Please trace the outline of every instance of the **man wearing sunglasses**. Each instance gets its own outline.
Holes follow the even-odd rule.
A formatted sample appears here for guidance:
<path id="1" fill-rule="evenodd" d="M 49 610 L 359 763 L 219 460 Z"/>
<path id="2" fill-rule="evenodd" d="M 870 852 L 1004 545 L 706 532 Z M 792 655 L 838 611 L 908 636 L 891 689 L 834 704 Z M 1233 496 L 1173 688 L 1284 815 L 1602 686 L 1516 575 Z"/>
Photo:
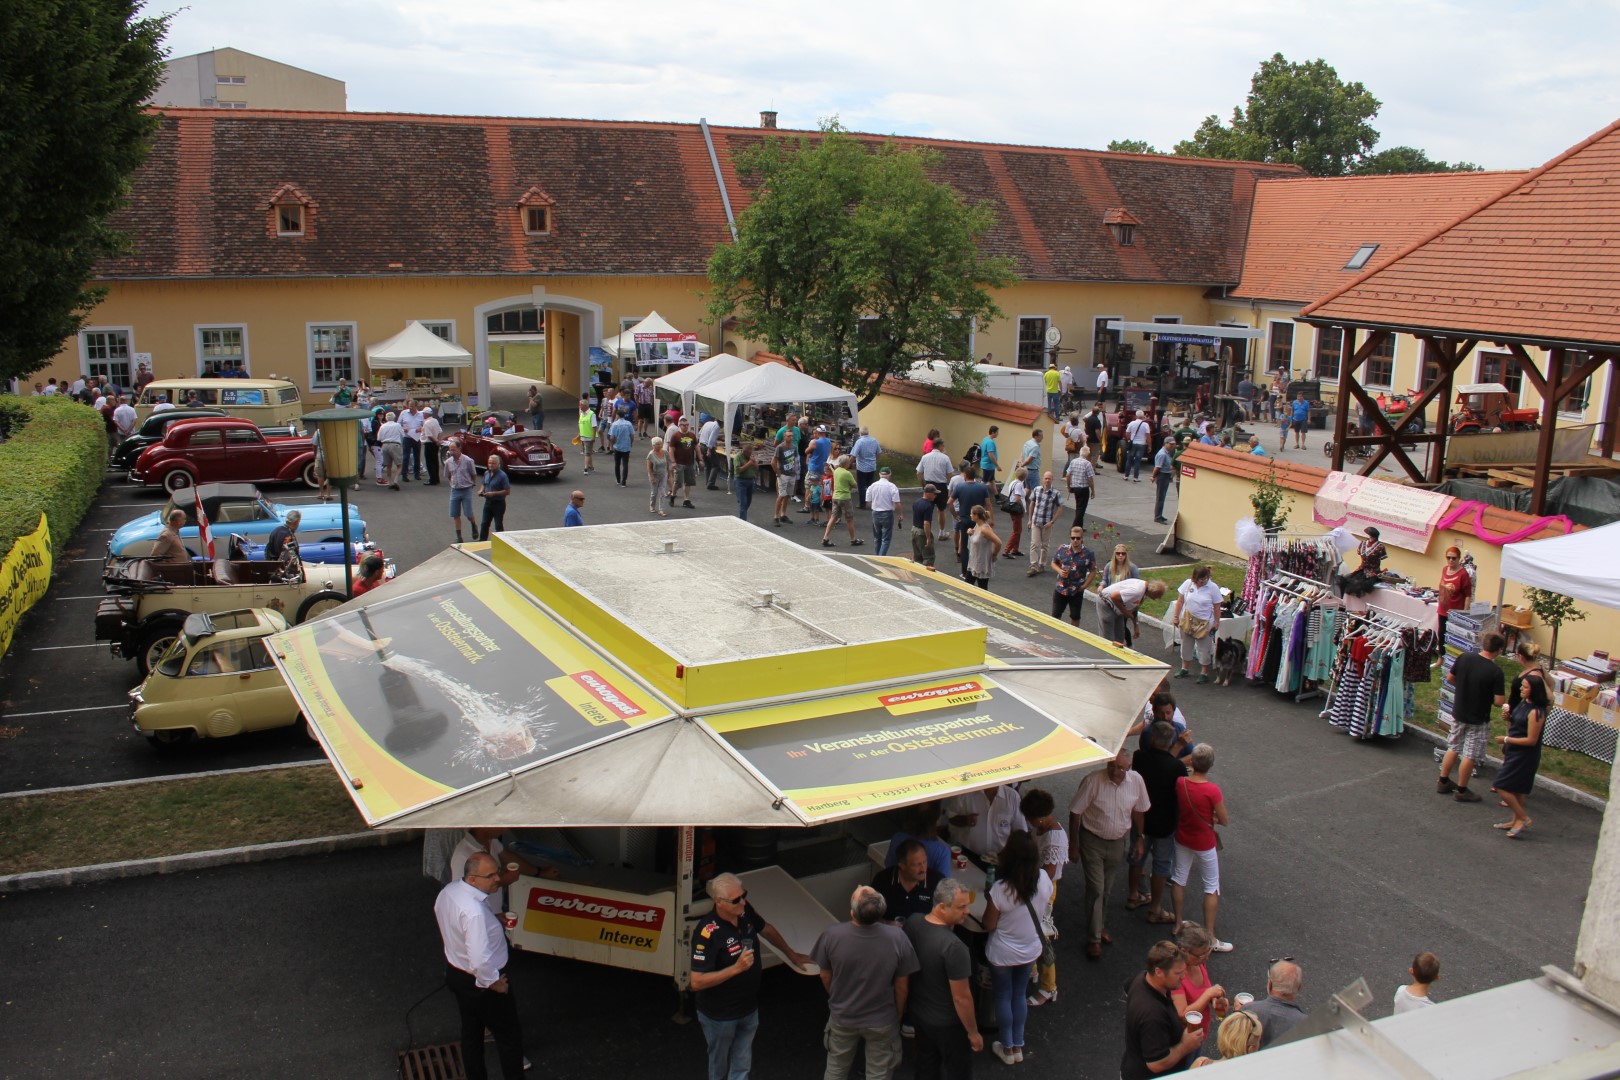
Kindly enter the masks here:
<path id="1" fill-rule="evenodd" d="M 467 858 L 462 878 L 444 887 L 435 901 L 434 911 L 442 937 L 446 966 L 446 983 L 457 1000 L 461 1022 L 461 1049 L 468 1080 L 485 1080 L 487 1072 L 483 1034 L 486 1028 L 493 1034 L 505 1080 L 516 1080 L 523 1075 L 522 1033 L 515 1004 L 504 969 L 508 961 L 508 944 L 501 924 L 487 904 L 486 898 L 500 888 L 501 870 L 495 858 L 486 851 L 476 851 Z"/>
<path id="2" fill-rule="evenodd" d="M 698 1016 L 708 1046 L 708 1080 L 746 1080 L 750 1076 L 753 1040 L 757 1031 L 761 964 L 757 955 L 759 936 L 764 936 L 797 967 L 803 968 L 810 959 L 792 948 L 775 928 L 763 920 L 747 901 L 747 891 L 737 876 L 725 872 L 708 881 L 706 890 L 714 903 L 713 915 L 699 925 L 693 940 L 691 987 L 695 993 Z"/>

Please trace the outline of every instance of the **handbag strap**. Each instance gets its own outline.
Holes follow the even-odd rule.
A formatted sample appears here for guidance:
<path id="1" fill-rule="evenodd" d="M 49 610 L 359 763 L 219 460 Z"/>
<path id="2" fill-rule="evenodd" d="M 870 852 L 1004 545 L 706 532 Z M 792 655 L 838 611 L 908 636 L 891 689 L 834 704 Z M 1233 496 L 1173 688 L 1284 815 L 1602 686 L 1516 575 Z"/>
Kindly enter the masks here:
<path id="1" fill-rule="evenodd" d="M 1041 943 L 1043 953 L 1051 947 L 1042 928 L 1041 920 L 1037 917 L 1031 901 L 1027 899 L 1024 902 L 1026 909 L 1029 913 L 1037 935 Z"/>

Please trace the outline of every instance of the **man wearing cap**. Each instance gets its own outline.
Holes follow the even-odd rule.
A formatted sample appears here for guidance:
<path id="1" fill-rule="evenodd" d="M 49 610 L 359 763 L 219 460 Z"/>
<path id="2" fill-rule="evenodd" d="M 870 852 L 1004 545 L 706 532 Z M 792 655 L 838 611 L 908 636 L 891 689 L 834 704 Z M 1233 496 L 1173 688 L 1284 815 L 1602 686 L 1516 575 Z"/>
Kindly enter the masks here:
<path id="1" fill-rule="evenodd" d="M 892 470 L 885 465 L 878 472 L 878 479 L 865 492 L 870 501 L 872 529 L 875 543 L 875 554 L 880 556 L 888 554 L 892 543 L 896 510 L 900 503 L 900 491 L 891 479 Z"/>
<path id="2" fill-rule="evenodd" d="M 935 541 L 933 521 L 937 508 L 936 501 L 939 490 L 933 483 L 926 483 L 919 499 L 913 504 L 911 533 L 912 561 L 932 569 L 935 565 Z"/>
<path id="3" fill-rule="evenodd" d="M 918 475 L 933 495 L 937 513 L 939 531 L 943 536 L 945 528 L 945 511 L 948 504 L 948 486 L 955 470 L 950 457 L 944 450 L 944 440 L 936 438 L 929 452 L 923 455 L 918 464 Z M 932 566 L 932 555 L 928 563 Z"/>
<path id="4" fill-rule="evenodd" d="M 422 422 L 420 433 L 423 461 L 428 474 L 427 484 L 431 486 L 440 483 L 441 443 L 443 436 L 443 429 L 431 406 L 425 406 L 422 410 Z"/>
<path id="5" fill-rule="evenodd" d="M 1062 389 L 1061 377 L 1058 371 L 1055 361 L 1050 361 L 1043 377 L 1047 403 L 1047 413 L 1055 423 L 1059 418 Z"/>
<path id="6" fill-rule="evenodd" d="M 1109 383 L 1109 375 L 1105 365 L 1099 364 L 1096 369 L 1097 373 L 1096 386 L 1097 392 L 1096 401 L 1100 403 L 1106 399 Z"/>
<path id="7" fill-rule="evenodd" d="M 805 486 L 821 485 L 831 451 L 831 442 L 826 425 L 817 425 L 807 444 L 805 458 Z M 811 504 L 807 489 L 806 504 Z"/>

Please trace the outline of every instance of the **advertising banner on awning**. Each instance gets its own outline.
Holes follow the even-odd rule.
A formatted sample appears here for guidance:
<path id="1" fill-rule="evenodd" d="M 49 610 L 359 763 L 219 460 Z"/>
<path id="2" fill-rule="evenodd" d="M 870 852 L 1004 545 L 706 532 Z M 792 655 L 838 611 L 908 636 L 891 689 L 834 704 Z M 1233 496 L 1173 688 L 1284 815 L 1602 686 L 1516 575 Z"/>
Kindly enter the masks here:
<path id="1" fill-rule="evenodd" d="M 635 333 L 634 339 L 638 365 L 646 366 L 660 364 L 679 366 L 696 363 L 699 359 L 698 339 L 696 333 Z"/>
<path id="2" fill-rule="evenodd" d="M 706 719 L 706 723 L 809 823 L 874 812 L 886 806 L 951 795 L 963 790 L 1101 762 L 1110 756 L 1097 745 L 1010 693 L 985 674 L 759 708 Z"/>
<path id="3" fill-rule="evenodd" d="M 673 712 L 623 671 L 616 669 L 493 573 L 482 574 L 294 628 L 277 638 L 278 663 L 370 823 L 442 796 L 669 717 Z"/>

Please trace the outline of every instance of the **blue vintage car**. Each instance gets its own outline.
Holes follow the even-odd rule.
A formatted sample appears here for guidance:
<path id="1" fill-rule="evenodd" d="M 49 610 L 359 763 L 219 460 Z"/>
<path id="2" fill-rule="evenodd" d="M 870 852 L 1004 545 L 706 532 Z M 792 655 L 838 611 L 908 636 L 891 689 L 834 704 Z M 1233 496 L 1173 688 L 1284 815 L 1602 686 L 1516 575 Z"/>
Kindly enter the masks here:
<path id="1" fill-rule="evenodd" d="M 337 543 L 341 552 L 342 524 L 339 504 L 316 503 L 299 506 L 269 502 L 253 484 L 204 484 L 178 491 L 162 509 L 124 524 L 113 535 L 106 554 L 113 557 L 136 557 L 149 555 L 162 529 L 162 522 L 170 510 L 178 508 L 186 513 L 186 523 L 180 534 L 194 556 L 200 555 L 196 510 L 197 500 L 201 501 L 219 552 L 231 534 L 239 534 L 261 544 L 294 508 L 302 513 L 298 535 L 301 544 Z M 366 527 L 358 506 L 349 504 L 350 541 L 367 541 Z"/>

